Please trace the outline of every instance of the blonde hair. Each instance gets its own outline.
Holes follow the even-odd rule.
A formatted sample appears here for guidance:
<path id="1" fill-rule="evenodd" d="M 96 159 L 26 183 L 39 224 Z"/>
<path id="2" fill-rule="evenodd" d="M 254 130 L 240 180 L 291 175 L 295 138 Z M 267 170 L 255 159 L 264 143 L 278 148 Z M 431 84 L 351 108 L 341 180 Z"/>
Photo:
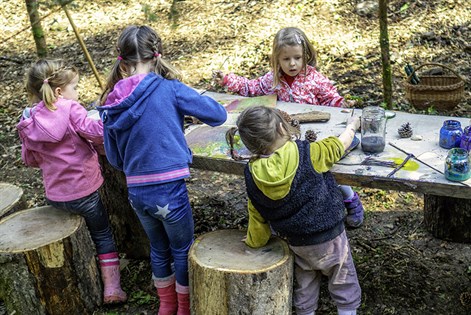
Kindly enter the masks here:
<path id="1" fill-rule="evenodd" d="M 279 58 L 281 51 L 281 49 L 287 46 L 295 46 L 299 45 L 302 47 L 303 55 L 303 67 L 305 71 L 307 65 L 315 67 L 317 66 L 317 61 L 316 52 L 314 48 L 305 34 L 301 29 L 294 27 L 288 27 L 282 29 L 278 31 L 274 38 L 272 49 L 272 53 L 270 59 L 270 65 L 272 69 L 273 73 L 273 87 L 276 87 L 280 82 L 281 72 L 281 68 L 279 64 Z"/>
<path id="2" fill-rule="evenodd" d="M 162 58 L 162 41 L 158 34 L 151 28 L 147 26 L 137 26 L 133 25 L 125 28 L 118 39 L 116 48 L 118 53 L 117 59 L 108 78 L 106 86 L 100 98 L 100 104 L 103 105 L 108 95 L 113 89 L 116 83 L 122 79 L 130 75 L 129 70 L 141 62 L 146 62 L 150 61 L 154 62 L 152 71 L 167 79 L 180 79 L 180 72 L 170 63 Z"/>
<path id="3" fill-rule="evenodd" d="M 36 102 L 42 100 L 47 108 L 52 111 L 56 110 L 57 108 L 54 104 L 57 100 L 54 90 L 58 87 L 63 88 L 73 80 L 78 74 L 78 69 L 73 66 L 66 66 L 61 59 L 51 60 L 41 59 L 34 63 L 27 73 L 26 82 L 26 88 L 31 102 Z"/>
<path id="4" fill-rule="evenodd" d="M 241 139 L 246 148 L 253 154 L 251 160 L 257 159 L 262 155 L 272 153 L 273 147 L 277 140 L 282 137 L 289 141 L 293 136 L 299 137 L 297 130 L 288 123 L 277 109 L 263 106 L 254 106 L 245 109 L 238 117 L 236 123 L 237 127 L 233 127 L 226 132 L 226 140 L 230 146 L 232 157 L 238 159 L 233 153 L 234 134 L 238 131 Z"/>

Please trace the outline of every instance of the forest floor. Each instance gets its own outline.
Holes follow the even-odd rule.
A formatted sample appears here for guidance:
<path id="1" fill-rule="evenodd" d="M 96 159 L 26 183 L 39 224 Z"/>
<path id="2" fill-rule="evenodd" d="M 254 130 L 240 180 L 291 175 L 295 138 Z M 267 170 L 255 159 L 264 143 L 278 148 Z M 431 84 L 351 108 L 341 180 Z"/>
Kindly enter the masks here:
<path id="1" fill-rule="evenodd" d="M 381 57 L 379 46 L 379 25 L 377 17 L 357 8 L 360 1 L 334 0 L 328 1 L 306 0 L 291 1 L 251 0 L 159 0 L 146 3 L 136 0 L 92 1 L 75 1 L 68 7 L 103 81 L 116 59 L 115 42 L 122 29 L 129 24 L 146 24 L 155 28 L 163 39 L 164 55 L 182 71 L 184 82 L 198 89 L 219 90 L 211 86 L 211 70 L 220 69 L 252 77 L 264 74 L 269 68 L 268 62 L 273 35 L 283 26 L 297 26 L 304 30 L 318 51 L 320 71 L 336 82 L 339 92 L 347 98 L 356 99 L 360 107 L 380 104 L 382 100 Z M 418 194 L 353 187 L 359 193 L 366 209 L 364 226 L 348 232 L 362 290 L 362 303 L 358 314 L 469 314 L 471 310 L 471 245 L 435 239 L 425 228 L 423 221 L 423 196 Z M 388 17 L 393 81 L 394 110 L 418 113 L 404 98 L 404 64 L 409 63 L 415 67 L 428 63 L 438 63 L 452 68 L 465 79 L 465 94 L 463 100 L 456 108 L 441 113 L 431 107 L 420 114 L 471 117 L 471 8 L 467 0 L 390 0 Z M 0 0 L 2 33 L 0 39 L 0 180 L 20 186 L 24 191 L 29 208 L 45 204 L 40 171 L 23 166 L 21 159 L 21 149 L 15 126 L 27 101 L 23 85 L 24 74 L 36 57 L 24 1 Z M 243 177 L 192 169 L 192 177 L 187 181 L 195 220 L 195 237 L 212 230 L 232 228 L 245 229 L 247 225 L 246 198 Z M 90 68 L 65 14 L 51 0 L 41 2 L 41 16 L 49 15 L 42 21 L 50 56 L 63 58 L 80 69 L 81 76 L 79 88 L 81 102 L 88 108 L 100 93 L 100 87 Z M 123 260 L 122 284 L 130 297 L 126 304 L 99 308 L 94 314 L 156 314 L 158 301 L 151 283 L 149 262 L 145 260 Z M 325 285 L 322 289 L 318 314 L 336 314 Z M 0 296 L 0 315 L 7 315 Z"/>

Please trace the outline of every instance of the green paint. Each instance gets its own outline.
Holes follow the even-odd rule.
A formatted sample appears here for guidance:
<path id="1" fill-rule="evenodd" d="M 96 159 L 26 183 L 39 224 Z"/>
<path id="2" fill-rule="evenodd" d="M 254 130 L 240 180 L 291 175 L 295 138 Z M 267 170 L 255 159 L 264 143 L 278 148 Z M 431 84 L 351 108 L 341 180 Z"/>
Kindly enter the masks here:
<path id="1" fill-rule="evenodd" d="M 405 164 L 401 169 L 401 170 L 414 171 L 418 170 L 420 166 L 419 165 L 417 162 L 410 160 L 408 160 Z M 391 158 L 394 162 L 395 164 L 399 165 L 403 163 L 404 159 L 398 158 Z"/>

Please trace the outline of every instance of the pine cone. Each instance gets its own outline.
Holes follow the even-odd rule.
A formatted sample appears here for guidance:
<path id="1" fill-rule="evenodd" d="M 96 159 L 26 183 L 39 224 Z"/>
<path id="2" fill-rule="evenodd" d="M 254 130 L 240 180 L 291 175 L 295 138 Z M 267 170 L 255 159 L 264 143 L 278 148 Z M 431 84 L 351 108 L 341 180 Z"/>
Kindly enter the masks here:
<path id="1" fill-rule="evenodd" d="M 413 132 L 412 128 L 411 127 L 409 122 L 402 124 L 400 128 L 398 128 L 398 132 L 401 138 L 408 138 L 412 136 Z"/>
<path id="2" fill-rule="evenodd" d="M 310 142 L 315 142 L 317 140 L 317 136 L 316 132 L 313 132 L 315 131 L 308 129 L 305 133 L 305 140 L 306 140 Z"/>
<path id="3" fill-rule="evenodd" d="M 285 121 L 286 121 L 297 130 L 298 133 L 300 133 L 300 129 L 301 127 L 299 121 L 295 119 L 291 119 L 293 118 L 286 112 L 279 109 L 277 109 L 280 114 Z"/>
<path id="4" fill-rule="evenodd" d="M 471 308 L 471 291 L 467 292 L 465 292 L 461 293 L 460 298 L 460 300 L 463 306 L 467 308 Z"/>

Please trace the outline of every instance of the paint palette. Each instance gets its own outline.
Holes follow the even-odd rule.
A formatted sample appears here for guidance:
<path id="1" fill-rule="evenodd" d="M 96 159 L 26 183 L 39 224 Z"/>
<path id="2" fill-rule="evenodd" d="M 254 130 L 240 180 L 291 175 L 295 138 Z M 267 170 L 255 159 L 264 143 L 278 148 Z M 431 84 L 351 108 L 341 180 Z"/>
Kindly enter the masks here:
<path id="1" fill-rule="evenodd" d="M 343 159 L 345 157 L 360 144 L 360 141 L 358 137 L 356 136 L 354 136 L 354 137 L 351 144 L 350 145 L 345 151 L 344 155 L 340 158 Z"/>
<path id="2" fill-rule="evenodd" d="M 224 106 L 227 112 L 232 113 L 241 113 L 245 109 L 249 107 L 256 106 L 265 106 L 275 108 L 277 100 L 277 97 L 274 93 L 273 95 L 269 95 L 253 97 L 242 98 L 234 100 Z"/>
<path id="3" fill-rule="evenodd" d="M 189 132 L 185 137 L 189 147 L 195 155 L 216 158 L 231 158 L 230 148 L 226 141 L 226 132 L 233 126 L 225 125 L 214 127 L 204 125 L 196 128 Z M 243 144 L 237 133 L 235 137 L 234 149 L 238 155 L 243 157 L 250 156 L 250 152 L 248 150 Z"/>

